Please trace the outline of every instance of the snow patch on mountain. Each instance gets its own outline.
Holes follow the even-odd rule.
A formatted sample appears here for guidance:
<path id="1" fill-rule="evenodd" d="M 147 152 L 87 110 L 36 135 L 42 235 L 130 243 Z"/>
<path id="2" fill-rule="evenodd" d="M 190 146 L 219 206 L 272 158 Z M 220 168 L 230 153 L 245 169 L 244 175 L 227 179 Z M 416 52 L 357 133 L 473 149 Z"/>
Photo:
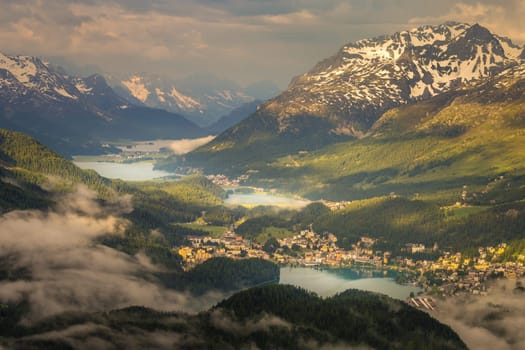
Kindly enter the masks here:
<path id="1" fill-rule="evenodd" d="M 86 86 L 85 82 L 81 79 L 77 79 L 75 82 L 75 86 L 79 92 L 80 91 L 83 94 L 90 94 L 94 88 Z"/>
<path id="2" fill-rule="evenodd" d="M 70 94 L 64 88 L 56 87 L 55 86 L 54 91 L 55 91 L 62 96 L 67 97 L 65 98 L 76 99 L 74 100 L 78 99 L 78 97 Z"/>
<path id="3" fill-rule="evenodd" d="M 161 103 L 165 103 L 166 101 L 165 96 L 164 98 L 165 93 L 161 90 L 159 88 L 155 88 L 155 94 L 156 94 L 158 99 Z"/>
<path id="4" fill-rule="evenodd" d="M 202 107 L 200 103 L 194 99 L 181 93 L 174 87 L 172 87 L 170 92 L 169 95 L 174 98 L 177 102 L 176 103 L 179 108 L 188 110 L 192 110 L 197 109 Z"/>
<path id="5" fill-rule="evenodd" d="M 20 83 L 28 85 L 35 85 L 30 83 L 31 79 L 37 74 L 37 68 L 33 62 L 32 57 L 26 56 L 21 56 L 11 57 L 4 55 L 0 53 L 0 68 L 9 71 Z"/>
<path id="6" fill-rule="evenodd" d="M 131 95 L 135 98 L 143 103 L 146 102 L 147 99 L 150 94 L 149 90 L 147 89 L 145 85 L 142 81 L 141 77 L 137 76 L 133 76 L 128 80 L 126 80 L 121 82 L 123 86 L 124 86 L 129 90 Z"/>
<path id="7" fill-rule="evenodd" d="M 513 44 L 511 40 L 505 37 L 499 37 L 501 36 L 493 35 L 499 40 L 502 47 L 505 53 L 505 57 L 513 59 L 518 58 L 523 50 L 523 48 L 519 47 L 520 46 Z"/>

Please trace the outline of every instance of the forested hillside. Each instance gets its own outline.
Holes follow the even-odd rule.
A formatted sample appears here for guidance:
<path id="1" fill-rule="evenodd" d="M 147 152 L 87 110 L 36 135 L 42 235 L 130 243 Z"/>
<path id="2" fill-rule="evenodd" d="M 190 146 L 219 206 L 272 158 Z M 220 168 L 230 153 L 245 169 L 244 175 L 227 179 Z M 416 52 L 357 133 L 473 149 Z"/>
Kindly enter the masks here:
<path id="1" fill-rule="evenodd" d="M 192 316 L 179 313 L 161 312 L 142 307 L 133 307 L 101 313 L 73 313 L 58 315 L 29 326 L 23 325 L 15 326 L 21 308 L 4 307 L 0 316 L 0 323 L 7 327 L 0 327 L 0 341 L 14 349 L 27 349 L 88 348 L 84 344 L 100 344 L 121 348 L 131 343 L 153 349 L 225 349 L 255 346 L 260 349 L 303 349 L 369 347 L 376 349 L 467 349 L 460 338 L 448 327 L 433 319 L 425 313 L 388 297 L 355 290 L 349 290 L 331 298 L 323 299 L 302 289 L 284 285 L 273 285 L 246 290 L 232 296 L 208 311 Z"/>
<path id="2" fill-rule="evenodd" d="M 72 209 L 89 217 L 92 211 L 113 214 L 127 221 L 122 235 L 107 234 L 97 237 L 96 242 L 133 256 L 144 253 L 154 264 L 170 269 L 161 278 L 163 283 L 179 290 L 203 293 L 211 289 L 231 291 L 247 286 L 278 279 L 278 271 L 272 263 L 261 261 L 245 261 L 233 263 L 227 260 L 209 261 L 209 266 L 222 266 L 224 277 L 205 265 L 188 275 L 182 271 L 180 256 L 171 248 L 183 243 L 187 235 L 205 235 L 204 231 L 187 228 L 178 224 L 194 221 L 206 213 L 205 219 L 224 226 L 232 223 L 237 214 L 221 205 L 225 191 L 202 176 L 190 176 L 180 181 L 160 183 L 150 182 L 131 184 L 118 180 L 109 180 L 90 170 L 83 170 L 29 136 L 0 128 L 0 209 L 3 214 L 12 210 L 37 209 L 47 212 L 62 211 L 72 205 L 64 200 L 80 201 L 81 207 Z M 80 185 L 88 189 L 77 192 Z M 22 277 L 15 273 L 14 278 Z"/>

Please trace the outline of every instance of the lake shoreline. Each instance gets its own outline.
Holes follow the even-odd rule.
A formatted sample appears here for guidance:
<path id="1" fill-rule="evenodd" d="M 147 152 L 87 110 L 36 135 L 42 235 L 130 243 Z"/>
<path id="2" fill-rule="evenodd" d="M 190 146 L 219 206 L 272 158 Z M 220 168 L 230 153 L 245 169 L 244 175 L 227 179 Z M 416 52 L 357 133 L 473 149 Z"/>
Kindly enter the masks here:
<path id="1" fill-rule="evenodd" d="M 416 295 L 424 290 L 416 286 L 408 284 L 400 284 L 396 282 L 391 270 L 374 270 L 377 272 L 387 271 L 387 276 L 377 276 L 371 275 L 361 276 L 362 269 L 342 268 L 332 268 L 318 269 L 306 267 L 280 267 L 280 284 L 290 284 L 298 286 L 314 292 L 323 297 L 329 297 L 349 289 L 356 289 L 374 292 L 381 293 L 400 300 L 406 300 L 412 293 Z"/>

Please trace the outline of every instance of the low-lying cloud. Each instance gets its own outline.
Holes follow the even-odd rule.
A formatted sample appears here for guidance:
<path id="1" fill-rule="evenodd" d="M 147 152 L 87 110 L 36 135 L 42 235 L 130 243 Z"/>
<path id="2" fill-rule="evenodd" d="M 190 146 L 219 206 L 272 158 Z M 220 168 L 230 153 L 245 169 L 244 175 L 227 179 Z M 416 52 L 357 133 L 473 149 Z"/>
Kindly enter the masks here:
<path id="1" fill-rule="evenodd" d="M 291 324 L 280 318 L 275 316 L 266 314 L 257 319 L 241 321 L 235 320 L 221 309 L 217 309 L 212 312 L 210 316 L 210 322 L 213 327 L 238 336 L 246 336 L 256 332 L 267 331 L 271 328 L 283 328 L 289 331 L 292 327 Z"/>
<path id="2" fill-rule="evenodd" d="M 94 349 L 173 349 L 182 343 L 183 338 L 187 342 L 189 337 L 185 337 L 181 334 L 175 332 L 159 331 L 152 331 L 150 332 L 134 328 L 133 332 L 126 332 L 114 330 L 109 327 L 88 322 L 83 324 L 74 325 L 61 330 L 46 332 L 23 338 L 22 341 L 47 340 L 58 340 L 66 343 L 70 345 L 75 349 L 83 350 Z"/>
<path id="3" fill-rule="evenodd" d="M 525 312 L 525 293 L 516 291 L 516 281 L 508 280 L 502 280 L 493 285 L 488 296 L 469 296 L 453 298 L 448 298 L 444 301 L 438 301 L 438 312 L 431 314 L 440 321 L 451 326 L 459 335 L 469 348 L 482 350 L 486 349 L 511 350 L 525 349 Z"/>
<path id="4" fill-rule="evenodd" d="M 46 212 L 38 211 L 14 211 L 0 216 L 0 258 L 10 263 L 9 268 L 16 271 L 28 271 L 30 278 L 26 276 L 17 279 L 0 281 L 0 302 L 18 302 L 25 300 L 30 302 L 31 310 L 25 321 L 31 321 L 66 311 L 97 311 L 119 308 L 131 305 L 140 305 L 167 310 L 199 311 L 210 306 L 219 300 L 221 295 L 217 293 L 210 293 L 198 299 L 188 294 L 172 291 L 161 286 L 153 275 L 162 268 L 155 265 L 143 254 L 131 256 L 111 248 L 96 243 L 96 238 L 106 235 L 122 235 L 128 222 L 120 217 L 121 212 L 129 209 L 128 197 L 102 207 L 97 203 L 95 195 L 85 188 L 81 188 L 76 192 L 63 198 L 55 211 Z"/>
<path id="5" fill-rule="evenodd" d="M 206 144 L 214 139 L 215 136 L 209 135 L 210 136 L 200 138 L 192 139 L 181 139 L 176 141 L 172 143 L 169 147 L 174 153 L 178 155 L 182 155 L 188 153 L 201 146 Z"/>

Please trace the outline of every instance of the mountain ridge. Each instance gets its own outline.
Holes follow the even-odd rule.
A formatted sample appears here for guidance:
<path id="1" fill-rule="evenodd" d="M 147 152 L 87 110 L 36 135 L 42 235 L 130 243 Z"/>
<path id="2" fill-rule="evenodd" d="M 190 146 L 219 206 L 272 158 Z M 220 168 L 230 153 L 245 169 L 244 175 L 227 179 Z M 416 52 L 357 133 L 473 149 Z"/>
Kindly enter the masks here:
<path id="1" fill-rule="evenodd" d="M 318 63 L 309 72 L 294 78 L 287 89 L 276 97 L 262 104 L 256 113 L 223 133 L 210 143 L 186 156 L 187 163 L 206 168 L 202 160 L 206 158 L 217 164 L 226 164 L 228 169 L 238 169 L 242 162 L 232 163 L 242 149 L 256 150 L 267 148 L 266 152 L 258 153 L 264 162 L 280 155 L 314 150 L 322 146 L 342 141 L 362 138 L 379 118 L 390 109 L 424 100 L 451 91 L 475 85 L 521 62 L 522 48 L 512 43 L 509 39 L 497 36 L 478 24 L 471 25 L 453 22 L 435 26 L 427 26 L 370 39 L 364 39 L 345 45 L 334 55 Z M 280 148 L 272 151 L 273 146 L 278 144 Z"/>
<path id="2" fill-rule="evenodd" d="M 104 153 L 108 150 L 100 145 L 103 140 L 118 138 L 144 139 L 204 136 L 204 131 L 180 115 L 154 109 L 134 105 L 116 94 L 108 85 L 103 77 L 95 74 L 86 78 L 73 77 L 34 56 L 7 56 L 0 53 L 0 126 L 25 132 L 36 137 L 62 154 Z"/>
<path id="3" fill-rule="evenodd" d="M 231 81 L 220 79 L 212 75 L 204 73 L 191 75 L 183 79 L 176 80 L 155 74 L 148 73 L 112 74 L 107 73 L 105 76 L 116 91 L 124 98 L 138 104 L 154 108 L 160 108 L 172 112 L 184 115 L 186 118 L 203 127 L 208 126 L 218 121 L 220 117 L 229 113 L 243 105 L 258 100 L 265 100 L 279 93 L 279 88 L 270 82 L 258 82 L 242 87 Z"/>
<path id="4" fill-rule="evenodd" d="M 507 67 L 519 57 L 519 50 L 505 39 L 493 35 L 486 29 L 477 24 L 471 25 L 450 22 L 437 26 L 424 26 L 411 30 L 359 41 L 345 45 L 337 54 L 320 62 L 307 73 L 293 79 L 287 90 L 282 94 L 261 106 L 261 110 L 276 114 L 280 124 L 288 118 L 301 113 L 310 115 L 325 114 L 331 115 L 340 112 L 344 114 L 361 113 L 363 121 L 355 120 L 359 125 L 360 121 L 369 127 L 374 120 L 368 118 L 367 111 L 383 111 L 394 106 L 433 96 L 474 80 L 487 77 Z M 357 137 L 362 129 L 352 130 L 352 125 L 348 125 L 351 129 L 338 131 Z M 379 81 L 371 80 L 371 75 Z M 337 129 L 328 131 L 338 133 Z M 447 66 L 441 67 L 444 62 Z"/>

